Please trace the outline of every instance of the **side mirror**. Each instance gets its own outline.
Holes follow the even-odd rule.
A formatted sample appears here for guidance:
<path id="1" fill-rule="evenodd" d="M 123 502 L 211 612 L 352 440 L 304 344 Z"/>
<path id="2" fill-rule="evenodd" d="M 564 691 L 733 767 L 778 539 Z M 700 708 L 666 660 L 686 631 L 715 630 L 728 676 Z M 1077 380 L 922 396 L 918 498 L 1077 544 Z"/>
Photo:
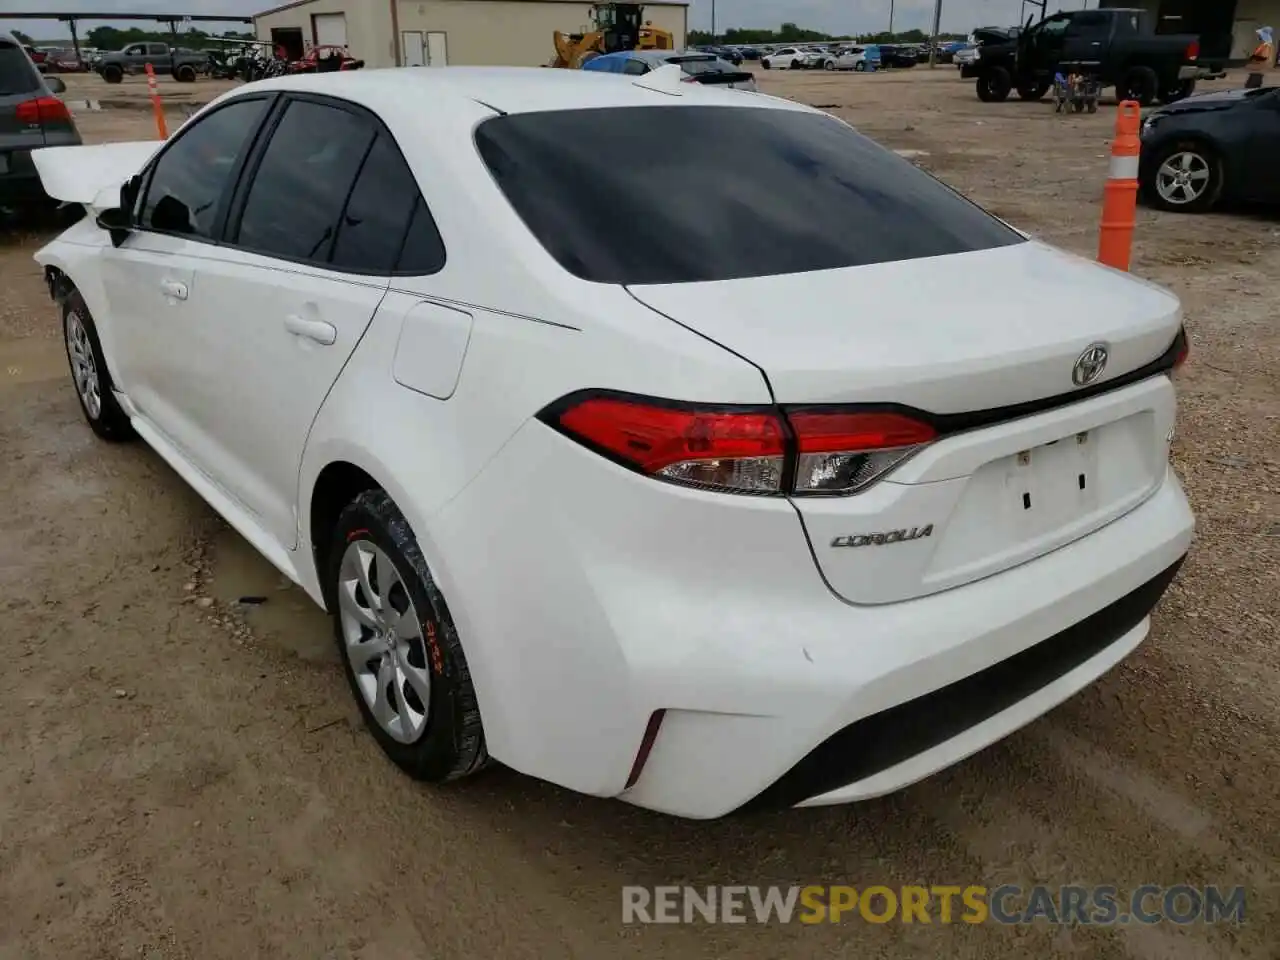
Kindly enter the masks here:
<path id="1" fill-rule="evenodd" d="M 56 95 L 60 95 L 65 93 L 67 89 L 65 84 L 59 77 L 46 77 L 45 80 L 46 85 L 51 92 Z"/>
<path id="2" fill-rule="evenodd" d="M 119 208 L 110 208 L 100 212 L 95 220 L 99 227 L 109 233 L 113 246 L 117 248 L 121 246 L 130 233 L 131 229 L 129 214 L 126 210 Z"/>

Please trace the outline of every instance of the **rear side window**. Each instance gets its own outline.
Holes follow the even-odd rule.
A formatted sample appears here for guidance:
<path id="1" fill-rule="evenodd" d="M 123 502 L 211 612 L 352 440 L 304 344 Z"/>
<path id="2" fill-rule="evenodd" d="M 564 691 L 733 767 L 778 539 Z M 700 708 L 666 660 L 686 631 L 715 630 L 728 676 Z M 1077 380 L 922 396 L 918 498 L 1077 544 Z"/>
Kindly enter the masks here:
<path id="1" fill-rule="evenodd" d="M 410 256 L 402 271 L 422 274 L 435 272 L 443 266 L 443 246 L 433 221 L 420 196 L 416 181 L 389 135 L 379 134 L 363 165 L 339 225 L 332 260 L 333 269 L 384 274 L 395 273 L 411 222 L 414 230 Z"/>
<path id="2" fill-rule="evenodd" d="M 694 107 L 639 107 L 519 114 L 486 120 L 475 131 L 479 153 L 517 213 L 550 254 L 568 271 L 591 282 L 649 284 L 709 281 L 813 271 L 961 253 L 1019 243 L 1024 238 L 930 176 L 831 117 L 792 110 L 700 106 Z"/>
<path id="3" fill-rule="evenodd" d="M 0 96 L 23 95 L 37 92 L 41 86 L 38 73 L 25 52 L 21 47 L 0 40 Z"/>
<path id="4" fill-rule="evenodd" d="M 202 239 L 212 239 L 220 210 L 220 205 L 238 163 L 266 109 L 266 99 L 252 99 L 232 102 L 203 117 L 188 128 L 160 156 L 152 171 L 141 208 L 140 225 L 144 228 Z"/>
<path id="5" fill-rule="evenodd" d="M 276 128 L 252 179 L 235 243 L 253 251 L 290 260 L 329 262 L 341 215 L 376 133 L 370 121 L 349 111 L 306 101 L 291 102 Z"/>

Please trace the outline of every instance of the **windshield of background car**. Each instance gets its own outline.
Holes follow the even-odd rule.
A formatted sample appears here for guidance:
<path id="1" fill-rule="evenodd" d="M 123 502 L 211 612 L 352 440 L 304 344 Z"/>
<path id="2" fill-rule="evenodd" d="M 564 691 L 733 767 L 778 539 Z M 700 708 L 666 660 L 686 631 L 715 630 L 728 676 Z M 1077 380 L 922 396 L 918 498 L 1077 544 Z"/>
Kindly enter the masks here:
<path id="1" fill-rule="evenodd" d="M 475 137 L 479 153 L 509 202 L 545 249 L 569 272 L 588 281 L 621 284 L 656 284 L 721 280 L 815 271 L 968 252 L 1021 243 L 1023 237 L 924 172 L 831 117 L 793 110 L 702 106 L 662 107 L 654 106 L 528 113 L 491 118 L 478 126 Z"/>
<path id="2" fill-rule="evenodd" d="M 29 60 L 27 55 L 22 48 L 6 41 L 0 41 L 0 96 L 4 96 L 33 93 L 40 89 L 41 84 L 38 73 Z"/>

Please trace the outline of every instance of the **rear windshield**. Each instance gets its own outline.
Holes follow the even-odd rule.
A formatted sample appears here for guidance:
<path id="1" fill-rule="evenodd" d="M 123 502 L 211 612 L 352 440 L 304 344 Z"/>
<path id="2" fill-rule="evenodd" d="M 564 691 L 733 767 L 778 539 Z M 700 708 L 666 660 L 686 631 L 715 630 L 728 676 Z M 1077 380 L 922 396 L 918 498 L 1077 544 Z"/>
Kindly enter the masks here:
<path id="1" fill-rule="evenodd" d="M 732 66 L 722 62 L 712 55 L 700 56 L 674 57 L 666 59 L 666 63 L 675 63 L 679 65 L 684 73 L 690 75 L 695 75 L 706 72 L 721 72 L 727 67 L 732 70 Z"/>
<path id="2" fill-rule="evenodd" d="M 519 114 L 488 119 L 475 131 L 479 153 L 515 210 L 550 254 L 570 273 L 590 281 L 621 284 L 654 284 L 721 280 L 814 271 L 983 250 L 1022 242 L 1021 236 L 924 172 L 829 116 L 779 109 L 692 107 L 635 107 Z"/>
<path id="3" fill-rule="evenodd" d="M 11 43 L 0 41 L 0 97 L 36 92 L 40 87 L 40 80 L 36 70 L 29 60 L 24 50 Z"/>

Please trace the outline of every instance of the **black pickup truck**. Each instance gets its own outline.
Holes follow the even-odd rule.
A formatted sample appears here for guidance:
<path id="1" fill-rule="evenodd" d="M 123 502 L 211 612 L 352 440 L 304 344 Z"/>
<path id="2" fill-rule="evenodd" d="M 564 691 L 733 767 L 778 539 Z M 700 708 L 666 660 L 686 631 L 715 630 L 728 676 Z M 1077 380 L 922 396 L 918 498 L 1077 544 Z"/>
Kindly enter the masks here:
<path id="1" fill-rule="evenodd" d="M 962 68 L 962 77 L 975 77 L 978 97 L 985 102 L 1004 101 L 1015 88 L 1022 99 L 1039 100 L 1051 88 L 1055 72 L 1074 72 L 1094 75 L 1105 86 L 1115 86 L 1119 99 L 1131 99 L 1146 107 L 1158 99 L 1168 104 L 1191 94 L 1197 80 L 1220 72 L 1222 66 L 1201 62 L 1199 36 L 1187 34 L 1156 34 L 1152 15 L 1142 9 L 1111 9 L 1062 12 L 1027 27 L 1006 40 L 988 36 L 978 49 L 978 59 Z"/>

